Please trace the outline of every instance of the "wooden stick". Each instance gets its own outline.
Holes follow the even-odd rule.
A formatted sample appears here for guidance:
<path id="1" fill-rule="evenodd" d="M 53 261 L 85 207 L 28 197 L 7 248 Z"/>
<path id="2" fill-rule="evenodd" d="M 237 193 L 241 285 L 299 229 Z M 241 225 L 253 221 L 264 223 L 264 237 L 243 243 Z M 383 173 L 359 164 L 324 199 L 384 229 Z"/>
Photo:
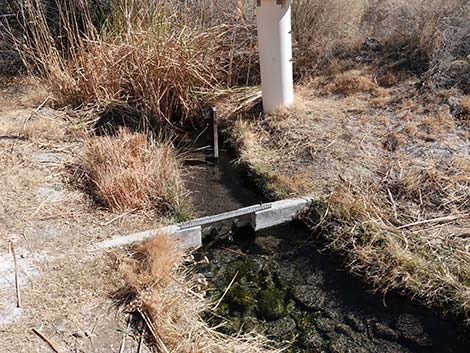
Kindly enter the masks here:
<path id="1" fill-rule="evenodd" d="M 233 277 L 231 281 L 225 290 L 223 294 L 216 304 L 214 308 L 212 309 L 215 311 L 222 301 L 229 290 L 233 284 L 239 272 L 237 271 Z"/>
<path id="2" fill-rule="evenodd" d="M 9 242 L 10 253 L 11 252 L 13 258 L 14 268 L 14 274 L 16 291 L 17 303 L 17 307 L 20 308 L 21 306 L 21 299 L 19 283 L 18 278 L 18 271 L 16 255 L 15 253 L 13 241 L 11 239 Z"/>
<path id="3" fill-rule="evenodd" d="M 147 326 L 143 325 L 142 331 L 139 341 L 137 353 L 141 353 L 141 351 L 143 344 L 144 336 L 145 338 L 146 327 Z"/>
<path id="4" fill-rule="evenodd" d="M 403 225 L 398 227 L 398 229 L 401 229 L 424 224 L 438 222 L 454 221 L 455 220 L 469 217 L 470 215 L 466 214 L 467 215 L 453 216 L 448 216 L 425 220 L 411 223 Z"/>
<path id="5" fill-rule="evenodd" d="M 117 216 L 106 222 L 102 223 L 100 223 L 101 226 L 105 226 L 109 225 L 117 220 L 118 220 L 123 217 L 137 210 L 134 208 L 121 214 Z"/>
<path id="6" fill-rule="evenodd" d="M 224 250 L 231 252 L 235 254 L 243 256 L 247 256 L 247 254 L 243 253 L 244 252 L 238 250 L 232 249 L 225 247 L 222 246 L 221 248 Z"/>
<path id="7" fill-rule="evenodd" d="M 43 335 L 42 333 L 37 330 L 37 329 L 34 328 L 31 330 L 45 342 L 49 345 L 52 350 L 57 353 L 61 353 L 61 351 L 57 348 L 56 344 Z"/>
<path id="8" fill-rule="evenodd" d="M 124 332 L 121 343 L 119 351 L 119 353 L 123 353 L 124 351 L 125 344 L 126 342 L 126 338 L 128 334 L 131 320 L 129 315 L 128 318 L 125 332 Z"/>
<path id="9" fill-rule="evenodd" d="M 163 341 L 156 331 L 155 330 L 152 323 L 148 317 L 142 310 L 138 309 L 138 311 L 143 319 L 148 328 L 155 340 L 158 347 L 164 353 L 170 353 L 168 349 L 166 347 Z"/>
<path id="10" fill-rule="evenodd" d="M 49 200 L 50 196 L 49 194 L 46 199 L 42 201 L 32 214 L 26 219 L 28 221 L 32 219 L 40 210 L 47 202 Z"/>
<path id="11" fill-rule="evenodd" d="M 214 159 L 216 162 L 219 158 L 219 151 L 218 132 L 218 119 L 217 108 L 212 106 L 213 131 L 213 141 L 214 155 Z"/>

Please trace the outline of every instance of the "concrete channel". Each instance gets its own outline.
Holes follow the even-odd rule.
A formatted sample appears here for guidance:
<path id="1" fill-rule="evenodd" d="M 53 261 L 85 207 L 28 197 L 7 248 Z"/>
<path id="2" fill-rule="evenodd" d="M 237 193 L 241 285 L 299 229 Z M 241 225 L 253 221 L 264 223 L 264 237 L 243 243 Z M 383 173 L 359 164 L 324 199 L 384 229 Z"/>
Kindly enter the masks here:
<path id="1" fill-rule="evenodd" d="M 301 213 L 309 206 L 313 199 L 310 197 L 303 197 L 301 198 L 289 199 L 262 204 L 245 207 L 240 209 L 210 216 L 202 217 L 178 224 L 166 226 L 158 229 L 145 231 L 123 236 L 118 236 L 108 240 L 98 243 L 93 246 L 94 250 L 99 250 L 128 245 L 139 242 L 164 234 L 170 235 L 182 249 L 195 249 L 202 246 L 202 239 L 203 235 L 208 234 L 214 226 L 221 222 L 230 223 L 236 227 L 241 227 L 249 225 L 256 231 L 266 229 L 288 223 L 298 218 Z"/>

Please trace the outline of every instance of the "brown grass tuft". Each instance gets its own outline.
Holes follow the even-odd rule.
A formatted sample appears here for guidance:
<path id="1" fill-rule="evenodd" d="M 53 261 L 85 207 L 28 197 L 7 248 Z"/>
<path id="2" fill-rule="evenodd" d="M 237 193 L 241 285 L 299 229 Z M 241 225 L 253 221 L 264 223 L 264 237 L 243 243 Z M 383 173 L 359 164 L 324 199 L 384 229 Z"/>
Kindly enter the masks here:
<path id="1" fill-rule="evenodd" d="M 169 142 L 160 143 L 152 141 L 144 134 L 134 134 L 122 128 L 116 136 L 92 137 L 86 139 L 83 154 L 78 163 L 79 175 L 79 181 L 97 202 L 114 211 L 120 211 L 132 209 L 142 210 L 151 209 L 161 214 L 171 214 L 175 216 L 183 217 L 188 212 L 186 201 L 187 194 L 182 181 L 179 161 L 173 148 Z"/>
<path id="2" fill-rule="evenodd" d="M 461 98 L 460 102 L 463 112 L 463 114 L 469 118 L 470 116 L 470 95 L 465 95 L 465 96 Z"/>
<path id="3" fill-rule="evenodd" d="M 391 290 L 397 290 L 407 294 L 429 306 L 437 306 L 443 311 L 448 311 L 458 315 L 462 314 L 467 321 L 470 316 L 469 307 L 469 284 L 462 276 L 462 271 L 470 262 L 470 255 L 465 238 L 465 218 L 462 214 L 461 223 L 450 229 L 425 224 L 420 230 L 399 229 L 393 226 L 390 221 L 393 217 L 388 214 L 387 206 L 379 192 L 372 187 L 368 189 L 349 185 L 337 188 L 326 200 L 317 202 L 312 208 L 309 219 L 312 228 L 326 240 L 328 248 L 343 255 L 352 271 L 365 277 L 377 290 L 385 293 Z M 427 227 L 435 230 L 427 233 Z"/>
<path id="4" fill-rule="evenodd" d="M 379 90 L 378 84 L 373 81 L 365 74 L 359 70 L 351 70 L 341 73 L 334 78 L 333 81 L 324 86 L 321 92 L 326 95 L 333 94 L 351 95 L 359 93 L 377 93 Z"/>
<path id="5" fill-rule="evenodd" d="M 258 353 L 281 352 L 268 346 L 269 342 L 259 335 L 249 334 L 232 337 L 224 335 L 209 327 L 202 317 L 210 307 L 201 294 L 197 293 L 194 277 L 190 277 L 181 264 L 184 258 L 167 236 L 159 236 L 133 249 L 133 255 L 122 263 L 121 269 L 126 285 L 118 294 L 131 302 L 127 306 L 128 311 L 136 313 L 145 320 L 149 341 L 157 347 L 158 351 L 177 353 L 201 353 L 205 352 L 224 353 L 240 353 L 251 352 Z"/>
<path id="6" fill-rule="evenodd" d="M 104 108 L 118 104 L 128 104 L 141 114 L 141 118 L 158 125 L 181 124 L 193 116 L 193 111 L 198 108 L 197 92 L 211 86 L 211 59 L 207 56 L 213 34 L 209 30 L 202 33 L 187 27 L 176 16 L 171 14 L 164 2 L 145 0 L 119 1 L 111 5 L 111 12 L 101 26 L 96 25 L 86 1 L 76 4 L 68 0 L 57 0 L 58 26 L 64 34 L 59 41 L 54 34 L 54 29 L 42 7 L 32 0 L 25 0 L 25 15 L 30 19 L 23 30 L 24 38 L 16 39 L 16 46 L 26 67 L 33 73 L 38 73 L 46 80 L 60 105 L 71 105 L 77 107 L 89 104 L 94 104 Z"/>

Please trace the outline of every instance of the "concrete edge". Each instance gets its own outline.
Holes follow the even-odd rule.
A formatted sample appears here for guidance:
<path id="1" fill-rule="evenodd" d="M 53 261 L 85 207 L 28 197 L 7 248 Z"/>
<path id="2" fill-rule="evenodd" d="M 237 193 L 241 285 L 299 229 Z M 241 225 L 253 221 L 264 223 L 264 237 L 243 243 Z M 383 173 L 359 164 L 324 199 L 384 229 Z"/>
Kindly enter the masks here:
<path id="1" fill-rule="evenodd" d="M 93 245 L 90 250 L 92 251 L 96 251 L 125 246 L 133 244 L 133 243 L 142 242 L 148 239 L 161 235 L 167 234 L 176 241 L 177 245 L 183 249 L 196 248 L 200 247 L 202 244 L 202 234 L 200 226 L 189 228 L 182 230 L 176 225 L 170 225 L 158 229 L 145 231 L 123 236 L 118 236 L 108 240 L 103 241 Z"/>
<path id="2" fill-rule="evenodd" d="M 129 235 L 115 237 L 95 244 L 90 247 L 90 251 L 97 251 L 116 247 L 125 246 L 152 238 L 164 234 L 169 234 L 182 249 L 194 249 L 202 246 L 202 226 L 200 225 L 188 228 L 182 228 L 177 224 L 167 226 L 157 229 L 134 233 Z M 313 201 L 313 197 L 301 197 L 303 198 L 289 199 L 269 203 L 270 207 L 260 211 L 255 211 L 251 214 L 248 222 L 239 222 L 239 217 L 233 217 L 233 221 L 235 225 L 240 226 L 237 222 L 244 225 L 249 223 L 255 231 L 269 228 L 287 223 L 297 218 L 302 211 Z M 193 220 L 196 222 L 199 220 L 207 221 L 208 217 L 203 217 Z M 209 222 L 204 222 L 205 227 L 212 224 Z"/>
<path id="3" fill-rule="evenodd" d="M 251 215 L 251 222 L 252 228 L 256 231 L 269 228 L 287 223 L 299 217 L 300 213 L 308 207 L 312 203 L 313 199 L 312 197 L 302 197 L 304 198 L 289 199 L 273 202 L 271 208 L 261 211 L 256 212 Z"/>

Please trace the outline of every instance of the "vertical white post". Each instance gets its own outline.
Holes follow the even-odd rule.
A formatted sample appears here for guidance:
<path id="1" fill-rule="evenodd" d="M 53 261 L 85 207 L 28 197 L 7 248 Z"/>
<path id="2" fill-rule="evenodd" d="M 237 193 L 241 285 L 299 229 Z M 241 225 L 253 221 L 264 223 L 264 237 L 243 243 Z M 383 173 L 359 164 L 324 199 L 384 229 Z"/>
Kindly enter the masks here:
<path id="1" fill-rule="evenodd" d="M 258 34 L 258 42 L 261 74 L 263 101 L 263 110 L 268 113 L 273 112 L 280 108 L 291 106 L 294 100 L 293 85 L 292 50 L 291 29 L 291 0 L 257 0 L 257 11 L 256 11 Z"/>

